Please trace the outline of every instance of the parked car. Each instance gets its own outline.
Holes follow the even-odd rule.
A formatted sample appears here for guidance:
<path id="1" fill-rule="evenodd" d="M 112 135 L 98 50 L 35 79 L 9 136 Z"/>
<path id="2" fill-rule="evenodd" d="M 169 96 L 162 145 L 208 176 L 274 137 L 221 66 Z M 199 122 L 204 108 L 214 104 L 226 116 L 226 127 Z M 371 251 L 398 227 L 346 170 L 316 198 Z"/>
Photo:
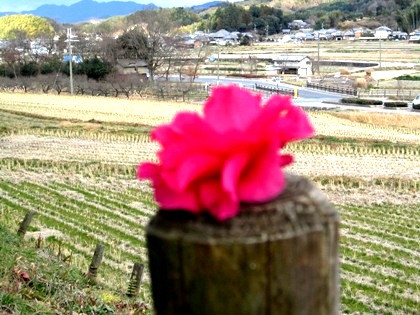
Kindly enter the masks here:
<path id="1" fill-rule="evenodd" d="M 412 108 L 415 109 L 420 109 L 420 94 L 418 95 L 413 99 L 412 104 Z"/>

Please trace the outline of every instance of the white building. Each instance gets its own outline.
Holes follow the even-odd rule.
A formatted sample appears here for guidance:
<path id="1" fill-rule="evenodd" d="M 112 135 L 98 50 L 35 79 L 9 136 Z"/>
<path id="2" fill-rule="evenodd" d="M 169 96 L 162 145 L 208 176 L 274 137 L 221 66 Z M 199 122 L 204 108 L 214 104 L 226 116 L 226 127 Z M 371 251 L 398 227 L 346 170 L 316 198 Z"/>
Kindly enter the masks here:
<path id="1" fill-rule="evenodd" d="M 375 29 L 374 37 L 380 39 L 387 39 L 392 35 L 392 31 L 389 27 L 383 26 L 382 26 Z"/>
<path id="2" fill-rule="evenodd" d="M 272 59 L 274 63 L 273 68 L 277 70 L 277 74 L 292 74 L 304 77 L 312 75 L 312 65 L 313 63 L 311 58 L 305 55 L 282 55 Z"/>

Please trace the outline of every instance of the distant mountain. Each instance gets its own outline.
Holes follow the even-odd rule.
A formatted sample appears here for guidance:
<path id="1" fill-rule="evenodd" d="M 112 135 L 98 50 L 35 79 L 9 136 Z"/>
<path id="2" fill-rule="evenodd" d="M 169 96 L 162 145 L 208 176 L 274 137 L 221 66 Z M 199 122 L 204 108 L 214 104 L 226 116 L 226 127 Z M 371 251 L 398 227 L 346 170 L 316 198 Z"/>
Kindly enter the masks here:
<path id="1" fill-rule="evenodd" d="M 218 7 L 226 5 L 226 2 L 224 1 L 211 1 L 213 2 L 208 2 L 201 5 L 198 5 L 192 6 L 189 8 L 195 11 L 201 11 L 206 10 L 213 7 Z"/>
<path id="2" fill-rule="evenodd" d="M 17 13 L 7 12 L 0 13 L 0 16 L 15 14 L 30 14 L 38 16 L 50 18 L 60 23 L 73 23 L 84 22 L 92 20 L 100 20 L 119 15 L 127 15 L 142 10 L 150 10 L 160 8 L 152 3 L 148 4 L 140 4 L 133 2 L 114 1 L 103 3 L 99 3 L 92 0 L 83 0 L 81 1 L 69 6 L 63 5 L 43 5 L 34 10 L 21 12 Z"/>

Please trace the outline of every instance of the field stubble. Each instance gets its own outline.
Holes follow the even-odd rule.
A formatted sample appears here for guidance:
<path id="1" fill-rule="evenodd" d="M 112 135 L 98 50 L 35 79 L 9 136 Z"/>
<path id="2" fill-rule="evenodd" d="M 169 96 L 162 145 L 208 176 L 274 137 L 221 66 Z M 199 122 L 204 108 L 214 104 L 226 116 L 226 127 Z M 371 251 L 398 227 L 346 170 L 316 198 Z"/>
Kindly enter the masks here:
<path id="1" fill-rule="evenodd" d="M 107 243 L 107 256 L 101 280 L 120 290 L 125 286 L 124 278 L 132 261 L 147 262 L 143 228 L 156 209 L 149 185 L 134 179 L 136 166 L 140 162 L 154 159 L 158 146 L 150 141 L 147 127 L 133 133 L 133 124 L 154 126 L 170 120 L 177 111 L 185 109 L 199 111 L 199 105 L 189 105 L 105 99 L 107 104 L 88 98 L 71 98 L 35 96 L 29 100 L 26 96 L 16 96 L 8 102 L 6 96 L 0 94 L 0 122 L 8 120 L 0 136 L 0 207 L 2 223 L 16 229 L 16 223 L 28 210 L 38 210 L 39 216 L 35 223 L 39 230 L 57 231 L 57 235 L 49 238 L 50 244 L 60 244 L 62 250 L 74 253 L 74 262 L 86 269 L 89 255 L 97 242 Z M 291 145 L 288 150 L 296 156 L 296 163 L 287 170 L 313 179 L 337 207 L 341 215 L 342 295 L 342 313 L 349 314 L 371 313 L 414 314 L 419 308 L 419 260 L 420 219 L 418 210 L 420 203 L 420 130 L 417 117 L 391 116 L 351 113 L 317 113 L 309 113 L 317 131 L 317 139 Z M 147 270 L 141 298 L 151 304 Z M 43 115 L 60 118 L 56 121 Z M 17 116 L 9 111 L 22 113 Z M 109 125 L 118 122 L 123 125 Z M 88 123 L 92 118 L 96 123 Z"/>

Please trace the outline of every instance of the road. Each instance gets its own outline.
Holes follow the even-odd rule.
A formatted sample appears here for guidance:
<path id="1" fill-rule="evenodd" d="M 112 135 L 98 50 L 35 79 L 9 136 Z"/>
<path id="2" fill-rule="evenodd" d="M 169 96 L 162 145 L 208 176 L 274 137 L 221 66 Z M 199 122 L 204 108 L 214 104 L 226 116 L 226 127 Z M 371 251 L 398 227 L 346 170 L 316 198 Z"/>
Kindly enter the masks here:
<path id="1" fill-rule="evenodd" d="M 376 112 L 383 112 L 407 114 L 419 115 L 420 111 L 411 111 L 408 109 L 396 110 L 379 108 L 377 107 L 373 108 L 340 104 L 340 100 L 345 97 L 350 97 L 352 96 L 330 92 L 311 89 L 304 87 L 297 87 L 293 85 L 282 83 L 281 82 L 277 83 L 266 79 L 253 79 L 211 76 L 201 76 L 196 78 L 195 82 L 211 84 L 213 86 L 217 85 L 218 83 L 222 85 L 235 84 L 254 90 L 256 83 L 276 87 L 288 89 L 293 89 L 298 88 L 298 97 L 293 99 L 293 103 L 299 106 L 324 109 L 343 109 L 358 110 Z"/>
<path id="2" fill-rule="evenodd" d="M 255 84 L 263 84 L 267 86 L 277 87 L 282 88 L 289 89 L 293 89 L 297 88 L 299 92 L 299 98 L 311 100 L 324 101 L 338 101 L 346 95 L 323 91 L 316 90 L 305 88 L 297 87 L 293 85 L 289 84 L 282 83 L 278 83 L 264 79 L 249 79 L 243 78 L 221 77 L 217 78 L 217 76 L 201 76 L 197 78 L 196 77 L 195 82 L 203 83 L 207 83 L 213 85 L 217 85 L 218 83 L 223 85 L 232 84 L 236 84 L 250 89 L 254 89 Z"/>

